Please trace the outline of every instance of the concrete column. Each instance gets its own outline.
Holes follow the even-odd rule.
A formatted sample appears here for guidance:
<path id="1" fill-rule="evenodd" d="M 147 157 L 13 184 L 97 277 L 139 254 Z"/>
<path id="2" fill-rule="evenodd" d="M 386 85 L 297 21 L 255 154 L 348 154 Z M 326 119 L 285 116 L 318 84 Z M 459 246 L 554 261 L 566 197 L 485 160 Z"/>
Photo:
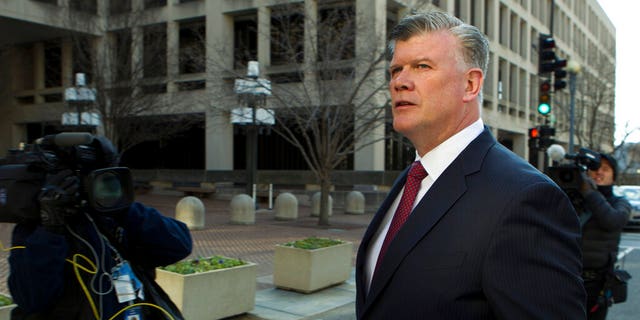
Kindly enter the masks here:
<path id="1" fill-rule="evenodd" d="M 230 96 L 225 82 L 222 76 L 233 68 L 233 37 L 228 36 L 233 33 L 233 18 L 222 13 L 219 7 L 219 3 L 215 1 L 206 1 L 206 51 L 207 95 L 212 98 L 206 102 L 206 170 L 233 170 L 233 128 L 227 111 L 236 104 L 235 96 Z"/>
<path id="2" fill-rule="evenodd" d="M 34 64 L 33 68 L 34 76 L 34 89 L 41 90 L 45 88 L 45 67 L 44 44 L 41 42 L 36 42 L 33 49 L 34 55 L 33 60 Z M 35 103 L 37 104 L 44 103 L 44 99 L 41 95 L 37 94 L 35 96 Z"/>
<path id="3" fill-rule="evenodd" d="M 361 61 L 355 64 L 360 67 L 356 70 L 356 79 L 362 79 L 366 70 L 372 66 L 372 62 L 385 51 L 386 43 L 386 0 L 356 0 L 356 60 Z M 360 90 L 356 99 L 355 125 L 357 131 L 368 121 L 367 116 L 380 111 L 384 114 L 385 103 L 387 91 L 385 85 L 385 63 L 382 62 L 374 66 L 374 73 L 364 80 L 366 84 Z M 358 148 L 364 146 L 354 154 L 354 170 L 373 170 L 380 171 L 384 170 L 384 162 L 385 146 L 384 137 L 385 133 L 384 122 L 381 118 L 376 126 L 358 142 Z M 373 90 L 376 90 L 374 96 L 365 101 L 361 100 L 369 97 Z"/>
<path id="4" fill-rule="evenodd" d="M 63 40 L 61 45 L 62 59 L 62 87 L 65 88 L 75 85 L 75 81 L 73 73 L 73 59 L 74 59 L 72 51 L 73 45 L 69 38 Z"/>
<path id="5" fill-rule="evenodd" d="M 317 37 L 318 28 L 317 24 L 318 20 L 318 7 L 317 0 L 308 0 L 304 2 L 305 19 L 304 22 L 304 74 L 305 90 L 309 95 L 309 101 L 322 101 L 319 97 L 319 93 L 315 90 L 316 86 L 316 79 L 318 75 L 315 69 L 315 63 L 317 59 Z"/>
<path id="6" fill-rule="evenodd" d="M 233 127 L 228 116 L 224 116 L 215 110 L 207 109 L 206 116 L 206 170 L 233 170 Z"/>
<path id="7" fill-rule="evenodd" d="M 176 92 L 177 90 L 176 80 L 178 76 L 179 72 L 179 23 L 175 21 L 167 21 L 167 78 L 168 76 L 167 91 L 169 93 Z"/>
<path id="8" fill-rule="evenodd" d="M 258 29 L 257 35 L 258 39 L 258 60 L 261 66 L 270 66 L 271 63 L 270 58 L 270 50 L 271 42 L 270 38 L 271 30 L 271 9 L 267 7 L 258 7 L 258 17 L 257 21 Z"/>
<path id="9" fill-rule="evenodd" d="M 134 83 L 138 83 L 142 79 L 144 74 L 143 51 L 143 43 L 144 33 L 142 27 L 133 27 L 131 30 L 131 62 L 131 78 Z M 139 94 L 140 87 L 136 87 L 134 90 L 134 95 Z"/>

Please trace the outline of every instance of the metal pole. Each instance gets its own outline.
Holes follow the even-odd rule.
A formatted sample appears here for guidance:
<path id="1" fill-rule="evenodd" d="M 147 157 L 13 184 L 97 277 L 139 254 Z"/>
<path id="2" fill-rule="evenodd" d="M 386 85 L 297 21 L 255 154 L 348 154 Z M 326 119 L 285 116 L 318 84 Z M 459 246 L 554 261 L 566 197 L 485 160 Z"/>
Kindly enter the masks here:
<path id="1" fill-rule="evenodd" d="M 575 110 L 575 102 L 576 80 L 576 71 L 570 71 L 569 74 L 570 99 L 570 116 L 569 139 L 569 143 L 568 152 L 573 154 L 574 144 L 574 132 Z"/>

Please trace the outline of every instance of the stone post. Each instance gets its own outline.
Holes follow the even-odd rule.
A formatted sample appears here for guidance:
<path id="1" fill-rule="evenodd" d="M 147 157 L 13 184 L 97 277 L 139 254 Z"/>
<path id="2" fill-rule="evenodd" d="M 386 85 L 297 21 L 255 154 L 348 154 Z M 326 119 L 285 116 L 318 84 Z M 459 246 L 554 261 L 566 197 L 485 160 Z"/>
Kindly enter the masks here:
<path id="1" fill-rule="evenodd" d="M 231 218 L 230 222 L 233 224 L 245 224 L 247 225 L 255 223 L 255 206 L 253 200 L 249 195 L 244 194 L 240 194 L 233 197 L 231 201 Z"/>
<path id="2" fill-rule="evenodd" d="M 363 194 L 359 191 L 354 191 L 348 192 L 346 199 L 346 206 L 345 213 L 350 214 L 365 214 L 365 198 Z"/>
<path id="3" fill-rule="evenodd" d="M 186 224 L 190 230 L 195 230 L 204 228 L 205 222 L 205 208 L 203 202 L 199 198 L 192 196 L 188 196 L 183 198 L 177 203 L 176 208 L 175 215 L 176 219 Z"/>
<path id="4" fill-rule="evenodd" d="M 319 217 L 320 213 L 320 208 L 321 192 L 316 192 L 312 197 L 311 201 L 312 205 L 311 216 L 315 217 Z M 332 217 L 333 207 L 333 199 L 331 195 L 329 195 L 329 205 L 328 203 L 329 208 L 328 215 Z"/>
<path id="5" fill-rule="evenodd" d="M 275 220 L 296 220 L 298 217 L 298 201 L 296 197 L 290 193 L 286 192 L 280 194 L 276 199 L 274 208 L 276 213 L 275 216 Z"/>

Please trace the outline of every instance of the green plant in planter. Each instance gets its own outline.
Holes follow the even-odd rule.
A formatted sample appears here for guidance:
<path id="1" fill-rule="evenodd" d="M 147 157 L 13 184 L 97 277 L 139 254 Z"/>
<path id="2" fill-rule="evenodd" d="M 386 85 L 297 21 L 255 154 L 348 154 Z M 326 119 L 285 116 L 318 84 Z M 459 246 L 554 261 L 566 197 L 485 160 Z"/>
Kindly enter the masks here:
<path id="1" fill-rule="evenodd" d="M 7 306 L 13 304 L 13 303 L 12 299 L 4 295 L 0 294 L 0 307 Z"/>
<path id="2" fill-rule="evenodd" d="M 160 269 L 180 274 L 188 274 L 199 273 L 214 270 L 234 267 L 247 264 L 244 261 L 216 255 L 208 258 L 199 258 L 181 261 L 164 267 L 160 267 Z"/>
<path id="3" fill-rule="evenodd" d="M 305 239 L 289 242 L 282 245 L 286 246 L 293 247 L 301 249 L 311 250 L 328 247 L 344 243 L 344 241 L 332 239 L 324 238 L 310 237 Z"/>

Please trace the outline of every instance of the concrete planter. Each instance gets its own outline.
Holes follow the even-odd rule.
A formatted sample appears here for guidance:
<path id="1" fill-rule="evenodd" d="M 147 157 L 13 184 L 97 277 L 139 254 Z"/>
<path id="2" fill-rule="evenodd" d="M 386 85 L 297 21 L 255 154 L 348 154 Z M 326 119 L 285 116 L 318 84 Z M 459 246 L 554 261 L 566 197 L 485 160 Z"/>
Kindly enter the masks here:
<path id="1" fill-rule="evenodd" d="M 10 320 L 11 316 L 10 318 L 11 311 L 16 305 L 14 304 L 10 304 L 12 305 L 2 306 L 0 308 L 0 320 Z"/>
<path id="2" fill-rule="evenodd" d="M 254 309 L 256 289 L 256 264 L 247 261 L 245 265 L 193 274 L 184 275 L 159 269 L 157 271 L 156 281 L 167 293 L 172 300 L 181 311 L 186 319 L 220 319 L 248 312 Z"/>
<path id="3" fill-rule="evenodd" d="M 344 242 L 344 243 L 328 247 L 310 250 L 281 245 L 276 245 L 275 249 L 274 264 L 274 273 L 273 277 L 274 285 L 279 288 L 307 293 L 313 292 L 346 281 L 350 276 L 352 266 L 353 246 L 353 242 Z"/>

